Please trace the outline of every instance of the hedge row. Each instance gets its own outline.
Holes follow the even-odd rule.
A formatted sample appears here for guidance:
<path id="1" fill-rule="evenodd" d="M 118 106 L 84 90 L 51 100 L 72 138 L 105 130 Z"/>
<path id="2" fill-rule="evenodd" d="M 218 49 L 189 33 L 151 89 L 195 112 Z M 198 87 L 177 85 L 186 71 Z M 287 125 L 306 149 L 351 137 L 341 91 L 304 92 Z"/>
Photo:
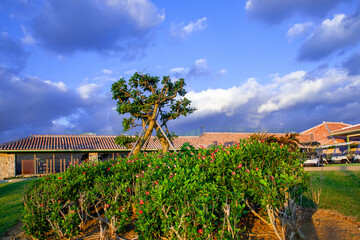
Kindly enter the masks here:
<path id="1" fill-rule="evenodd" d="M 70 237 L 80 235 L 89 219 L 97 219 L 100 226 L 100 237 L 104 236 L 106 228 L 112 236 L 124 234 L 129 223 L 135 224 L 139 239 L 210 239 L 214 237 L 229 239 L 237 238 L 245 229 L 239 224 L 251 210 L 265 209 L 269 206 L 278 209 L 283 208 L 290 195 L 292 199 L 298 199 L 308 186 L 308 177 L 301 166 L 300 153 L 289 151 L 288 147 L 277 144 L 270 145 L 259 142 L 242 141 L 238 144 L 231 146 L 216 146 L 206 149 L 195 150 L 191 145 L 185 144 L 179 153 L 157 154 L 142 154 L 125 159 L 120 158 L 106 162 L 88 163 L 72 166 L 64 173 L 43 176 L 33 183 L 24 194 L 25 209 L 23 222 L 26 234 L 42 239 L 55 232 L 61 237 Z"/>

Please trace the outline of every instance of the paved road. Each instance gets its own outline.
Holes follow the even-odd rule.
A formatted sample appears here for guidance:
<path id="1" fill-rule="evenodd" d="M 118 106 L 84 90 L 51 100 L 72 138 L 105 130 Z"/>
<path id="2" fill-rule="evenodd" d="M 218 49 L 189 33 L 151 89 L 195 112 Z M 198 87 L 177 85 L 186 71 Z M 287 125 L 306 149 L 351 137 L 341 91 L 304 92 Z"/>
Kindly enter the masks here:
<path id="1" fill-rule="evenodd" d="M 354 166 L 350 165 L 345 165 L 347 166 L 335 166 L 317 167 L 305 167 L 304 169 L 307 171 L 360 171 L 360 166 L 358 165 Z"/>

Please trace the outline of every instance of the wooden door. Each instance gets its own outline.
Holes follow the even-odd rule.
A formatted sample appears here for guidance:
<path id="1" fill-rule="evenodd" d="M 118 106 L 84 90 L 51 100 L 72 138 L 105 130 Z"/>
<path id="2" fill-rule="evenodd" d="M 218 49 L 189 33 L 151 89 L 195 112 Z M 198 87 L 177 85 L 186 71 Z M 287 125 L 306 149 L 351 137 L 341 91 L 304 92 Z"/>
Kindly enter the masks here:
<path id="1" fill-rule="evenodd" d="M 34 174 L 34 160 L 32 159 L 26 160 L 28 159 L 23 159 L 22 162 L 22 174 Z"/>

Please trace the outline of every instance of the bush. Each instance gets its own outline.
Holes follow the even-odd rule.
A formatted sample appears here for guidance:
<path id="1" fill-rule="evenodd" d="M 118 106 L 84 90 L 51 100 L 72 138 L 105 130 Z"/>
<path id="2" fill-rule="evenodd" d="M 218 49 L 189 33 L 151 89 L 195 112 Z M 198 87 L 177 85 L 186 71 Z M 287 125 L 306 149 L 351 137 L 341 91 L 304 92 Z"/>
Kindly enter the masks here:
<path id="1" fill-rule="evenodd" d="M 274 210 L 277 214 L 270 216 L 281 217 L 289 200 L 298 201 L 308 186 L 308 177 L 301 166 L 300 152 L 290 152 L 287 147 L 274 143 L 270 145 L 254 141 L 242 141 L 235 146 L 214 146 L 210 148 L 197 150 L 188 144 L 184 145 L 179 153 L 157 154 L 140 154 L 129 159 L 120 158 L 108 162 L 90 163 L 74 166 L 64 173 L 46 176 L 34 182 L 24 195 L 25 212 L 23 222 L 27 234 L 40 238 L 45 238 L 50 230 L 55 231 L 60 236 L 70 237 L 79 233 L 89 218 L 98 219 L 101 230 L 100 236 L 104 236 L 104 232 L 107 227 L 113 235 L 123 233 L 132 216 L 136 218 L 135 225 L 139 239 L 206 239 L 215 237 L 236 238 L 245 230 L 238 224 L 250 211 L 260 216 L 258 212 L 263 209 Z"/>

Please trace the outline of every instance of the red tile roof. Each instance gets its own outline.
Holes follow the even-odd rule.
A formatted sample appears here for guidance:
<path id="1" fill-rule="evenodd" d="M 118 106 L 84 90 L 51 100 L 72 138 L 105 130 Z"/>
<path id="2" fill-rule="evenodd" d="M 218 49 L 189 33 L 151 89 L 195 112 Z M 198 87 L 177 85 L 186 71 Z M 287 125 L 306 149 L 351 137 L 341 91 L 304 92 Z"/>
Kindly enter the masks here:
<path id="1" fill-rule="evenodd" d="M 360 132 L 360 124 L 355 124 L 357 125 L 352 125 L 339 129 L 332 130 L 331 133 L 332 136 L 341 135 L 345 135 L 350 133 L 359 132 Z"/>
<path id="2" fill-rule="evenodd" d="M 43 151 L 56 150 L 60 151 L 67 150 L 77 150 L 81 151 L 86 150 L 92 150 L 96 151 L 107 150 L 122 151 L 127 150 L 125 147 L 117 145 L 113 139 L 117 136 L 109 135 L 31 135 L 31 136 L 10 142 L 2 144 L 0 144 L 0 151 L 4 152 L 7 151 L 17 151 L 21 150 L 28 151 Z M 194 143 L 197 141 L 192 141 L 198 137 L 183 137 L 181 136 L 173 140 L 174 147 L 178 149 L 186 142 Z M 160 142 L 152 137 L 147 145 L 147 149 L 152 150 L 162 149 Z"/>
<path id="3" fill-rule="evenodd" d="M 111 135 L 31 135 L 31 136 L 3 144 L 0 144 L 0 152 L 21 151 L 78 151 L 124 151 L 129 150 L 124 147 L 115 144 L 114 139 L 117 136 Z M 218 133 L 210 133 L 206 132 L 198 136 L 180 136 L 174 139 L 173 142 L 175 149 L 179 149 L 184 143 L 188 142 L 196 148 L 202 147 L 207 147 L 213 145 L 232 145 L 239 142 L 239 139 L 246 139 L 253 133 L 228 133 L 224 132 Z M 149 141 L 147 148 L 149 150 L 155 150 L 162 149 L 160 142 L 152 137 Z M 271 133 L 277 136 L 282 136 L 282 133 Z"/>
<path id="4" fill-rule="evenodd" d="M 0 152 L 23 151 L 99 151 L 129 151 L 126 148 L 115 144 L 114 139 L 117 136 L 111 135 L 31 135 L 31 136 L 3 144 L 0 144 Z M 175 149 L 179 149 L 184 143 L 188 142 L 195 147 L 198 148 L 202 146 L 207 147 L 211 145 L 231 145 L 239 142 L 239 139 L 247 139 L 253 133 L 239 133 L 217 132 L 206 132 L 198 136 L 180 136 L 175 138 L 173 142 Z M 338 129 L 343 129 L 347 127 L 351 127 L 351 125 L 343 123 L 324 122 L 316 126 L 301 133 L 299 137 L 299 142 L 312 142 L 317 141 L 323 145 L 335 143 L 330 135 L 330 131 L 334 132 Z M 152 137 L 147 146 L 147 150 L 157 150 L 162 148 L 160 142 Z M 340 138 L 333 138 L 338 143 L 345 142 L 345 140 Z M 285 134 L 283 133 L 269 133 L 279 137 Z"/>
<path id="5" fill-rule="evenodd" d="M 325 122 L 324 120 L 324 122 L 314 127 L 304 131 L 300 133 L 300 136 L 304 136 L 308 135 L 311 140 L 312 137 L 312 141 L 316 141 L 323 145 L 333 144 L 335 140 L 336 143 L 341 143 L 345 142 L 345 139 L 339 138 L 334 138 L 330 136 L 330 133 L 338 129 L 343 129 L 341 128 L 352 126 L 350 125 L 345 123 L 339 122 Z M 302 141 L 301 138 L 303 137 L 300 137 L 300 142 Z"/>

